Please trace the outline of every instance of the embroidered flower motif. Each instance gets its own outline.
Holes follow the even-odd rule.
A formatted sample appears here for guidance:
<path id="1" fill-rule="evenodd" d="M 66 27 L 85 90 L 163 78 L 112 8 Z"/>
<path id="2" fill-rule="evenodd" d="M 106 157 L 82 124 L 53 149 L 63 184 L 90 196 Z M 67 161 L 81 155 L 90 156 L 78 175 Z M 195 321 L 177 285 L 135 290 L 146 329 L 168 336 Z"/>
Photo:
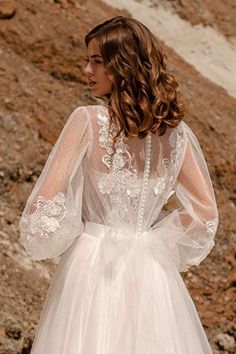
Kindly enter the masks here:
<path id="1" fill-rule="evenodd" d="M 154 193 L 157 195 L 163 192 L 165 189 L 166 182 L 164 177 L 158 177 L 157 180 L 157 182 L 155 186 L 154 187 Z"/>
<path id="2" fill-rule="evenodd" d="M 138 197 L 140 193 L 140 187 L 139 187 L 135 185 L 134 186 L 130 186 L 126 191 L 127 194 L 132 198 Z"/>
<path id="3" fill-rule="evenodd" d="M 119 126 L 113 123 L 109 124 L 109 118 L 106 112 L 101 109 L 97 115 L 97 122 L 100 126 L 99 133 L 99 141 L 100 147 L 106 149 L 107 154 L 102 157 L 102 161 L 109 169 L 108 173 L 101 176 L 98 182 L 98 188 L 103 195 L 108 195 L 112 205 L 112 209 L 116 211 L 121 218 L 127 217 L 128 206 L 132 206 L 133 209 L 137 208 L 138 202 L 137 198 L 140 193 L 140 188 L 137 184 L 137 172 L 131 165 L 131 158 L 127 145 L 124 140 L 125 139 L 122 133 L 114 144 L 113 143 L 113 138 L 119 130 Z"/>
<path id="4" fill-rule="evenodd" d="M 26 228 L 29 228 L 29 234 L 41 236 L 46 237 L 50 237 L 50 233 L 56 233 L 61 227 L 61 222 L 65 216 L 66 212 L 65 202 L 66 200 L 64 193 L 60 192 L 62 193 L 57 194 L 53 199 L 47 200 L 41 196 L 38 197 L 35 204 L 36 210 L 33 214 L 28 216 L 27 220 L 25 222 Z"/>
<path id="5" fill-rule="evenodd" d="M 121 170 L 125 165 L 125 161 L 121 155 L 119 154 L 115 154 L 113 158 L 113 162 L 114 170 Z"/>
<path id="6" fill-rule="evenodd" d="M 43 231 L 48 233 L 55 232 L 60 228 L 60 225 L 57 219 L 53 217 L 49 217 L 45 215 L 46 216 L 42 216 L 40 222 L 40 227 L 42 230 Z M 38 230 L 37 227 L 34 233 L 37 233 Z"/>
<path id="7" fill-rule="evenodd" d="M 207 222 L 206 223 L 207 234 L 212 238 L 212 236 L 213 238 L 215 234 L 217 229 L 218 223 L 218 218 L 216 218 Z"/>

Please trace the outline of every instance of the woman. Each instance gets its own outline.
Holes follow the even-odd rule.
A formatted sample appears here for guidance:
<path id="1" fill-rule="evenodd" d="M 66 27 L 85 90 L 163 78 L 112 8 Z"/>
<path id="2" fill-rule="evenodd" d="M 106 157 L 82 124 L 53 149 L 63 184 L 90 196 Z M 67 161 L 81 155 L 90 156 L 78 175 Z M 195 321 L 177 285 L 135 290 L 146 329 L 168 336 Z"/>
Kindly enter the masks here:
<path id="1" fill-rule="evenodd" d="M 104 100 L 104 104 L 79 107 L 72 113 L 55 145 L 26 205 L 20 222 L 22 243 L 33 259 L 38 260 L 62 256 L 51 283 L 38 326 L 31 354 L 66 354 L 204 354 L 213 353 L 211 349 L 192 300 L 179 273 L 199 264 L 208 254 L 214 245 L 214 238 L 218 224 L 218 214 L 213 188 L 205 160 L 199 144 L 191 129 L 182 120 L 185 112 L 179 97 L 178 84 L 172 74 L 167 70 L 166 59 L 157 40 L 145 26 L 134 19 L 118 16 L 95 27 L 85 38 L 88 51 L 88 61 L 85 70 L 92 93 Z M 180 207 L 165 212 L 163 208 L 173 193 L 179 201 Z"/>

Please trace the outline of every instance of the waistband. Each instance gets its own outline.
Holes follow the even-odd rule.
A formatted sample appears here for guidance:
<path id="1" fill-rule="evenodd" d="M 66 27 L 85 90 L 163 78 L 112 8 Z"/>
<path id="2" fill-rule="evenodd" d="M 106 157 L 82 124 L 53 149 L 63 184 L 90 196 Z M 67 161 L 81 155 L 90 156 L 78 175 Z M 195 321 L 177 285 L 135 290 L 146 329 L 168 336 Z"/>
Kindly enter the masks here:
<path id="1" fill-rule="evenodd" d="M 137 235 L 134 231 L 130 229 L 117 226 L 115 226 L 115 227 L 88 221 L 88 222 L 85 223 L 83 232 L 100 238 L 105 238 L 103 237 L 109 236 L 109 238 L 123 239 L 137 236 Z"/>

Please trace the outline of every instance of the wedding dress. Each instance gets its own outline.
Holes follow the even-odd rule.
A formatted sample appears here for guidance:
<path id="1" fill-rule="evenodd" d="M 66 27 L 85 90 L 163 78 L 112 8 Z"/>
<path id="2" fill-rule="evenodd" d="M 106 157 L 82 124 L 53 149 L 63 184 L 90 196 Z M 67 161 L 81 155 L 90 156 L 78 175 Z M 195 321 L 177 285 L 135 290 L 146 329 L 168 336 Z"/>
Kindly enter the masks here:
<path id="1" fill-rule="evenodd" d="M 218 225 L 218 212 L 213 189 L 207 166 L 200 146 L 190 127 L 183 121 L 175 128 L 168 128 L 164 135 L 160 136 L 149 133 L 144 139 L 128 139 L 122 134 L 113 146 L 113 138 L 119 128 L 115 123 L 111 123 L 107 105 L 81 106 L 72 113 L 64 127 L 28 200 L 20 221 L 21 241 L 29 255 L 36 261 L 61 256 L 50 285 L 37 329 L 31 353 L 36 354 L 208 354 L 212 352 L 192 299 L 179 273 L 204 260 L 214 246 L 214 238 Z M 179 202 L 179 207 L 167 211 L 164 206 L 173 195 Z"/>

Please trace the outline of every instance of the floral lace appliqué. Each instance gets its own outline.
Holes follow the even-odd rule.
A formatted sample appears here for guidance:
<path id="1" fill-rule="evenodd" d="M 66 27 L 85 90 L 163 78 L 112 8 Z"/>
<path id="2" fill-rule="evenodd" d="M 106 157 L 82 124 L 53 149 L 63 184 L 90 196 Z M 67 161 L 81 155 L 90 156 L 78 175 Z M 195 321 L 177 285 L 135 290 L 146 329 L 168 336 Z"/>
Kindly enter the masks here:
<path id="1" fill-rule="evenodd" d="M 215 244 L 214 240 L 214 236 L 215 236 L 218 225 L 219 219 L 217 218 L 214 219 L 207 222 L 206 223 L 207 234 L 209 237 L 209 242 L 208 240 L 210 248 L 214 248 L 213 247 Z"/>
<path id="2" fill-rule="evenodd" d="M 113 143 L 113 138 L 118 131 L 119 127 L 112 122 L 109 125 L 109 119 L 105 112 L 100 111 L 97 115 L 97 122 L 100 126 L 99 135 L 99 143 L 101 148 L 105 148 L 107 153 L 102 157 L 102 161 L 110 171 L 106 174 L 102 175 L 98 183 L 98 187 L 101 193 L 108 195 L 113 206 L 114 210 L 118 211 L 120 215 L 125 216 L 128 210 L 127 203 L 135 208 L 138 206 L 138 197 L 140 193 L 140 187 L 136 184 L 137 177 L 137 173 L 131 164 L 131 156 L 128 150 L 128 147 L 124 140 L 125 140 L 124 136 L 122 133 L 115 143 Z"/>
<path id="3" fill-rule="evenodd" d="M 36 210 L 33 214 L 29 216 L 30 218 L 29 222 L 30 232 L 29 234 L 33 235 L 32 238 L 35 235 L 46 237 L 50 237 L 50 233 L 56 233 L 61 227 L 61 223 L 62 219 L 64 219 L 66 212 L 65 202 L 66 200 L 64 193 L 60 192 L 62 193 L 57 194 L 54 198 L 50 200 L 46 200 L 41 196 L 38 197 L 35 204 Z"/>
<path id="4" fill-rule="evenodd" d="M 187 270 L 193 265 L 197 266 L 205 259 L 212 249 L 214 247 L 215 243 L 214 239 L 216 232 L 219 220 L 218 217 L 217 218 L 210 220 L 205 223 L 206 231 L 206 235 L 204 232 L 201 239 L 198 240 L 198 242 L 195 242 L 195 248 L 199 250 L 199 254 L 198 252 L 195 257 L 192 256 L 191 260 L 188 261 L 188 265 L 186 266 L 188 267 L 183 270 Z"/>
<path id="5" fill-rule="evenodd" d="M 211 238 L 212 234 L 213 236 L 215 235 L 218 224 L 218 218 L 216 218 L 207 222 L 206 223 L 207 232 Z"/>

